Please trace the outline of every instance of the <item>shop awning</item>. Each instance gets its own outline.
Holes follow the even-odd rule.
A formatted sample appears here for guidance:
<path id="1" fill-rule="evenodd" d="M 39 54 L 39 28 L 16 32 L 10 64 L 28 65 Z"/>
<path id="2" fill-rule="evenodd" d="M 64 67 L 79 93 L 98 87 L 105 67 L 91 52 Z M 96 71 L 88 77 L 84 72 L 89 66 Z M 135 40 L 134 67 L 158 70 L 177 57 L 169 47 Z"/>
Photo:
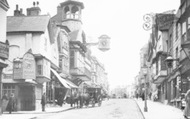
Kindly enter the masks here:
<path id="1" fill-rule="evenodd" d="M 152 82 L 155 84 L 160 84 L 167 78 L 165 76 L 161 76 L 159 77 L 155 80 Z"/>
<path id="2" fill-rule="evenodd" d="M 79 88 L 79 87 L 75 85 L 75 84 L 68 80 L 66 80 L 68 85 L 72 88 Z"/>
<path id="3" fill-rule="evenodd" d="M 69 89 L 72 88 L 68 85 L 66 80 L 62 78 L 61 77 L 54 69 L 51 69 L 52 73 L 54 74 L 64 87 Z"/>

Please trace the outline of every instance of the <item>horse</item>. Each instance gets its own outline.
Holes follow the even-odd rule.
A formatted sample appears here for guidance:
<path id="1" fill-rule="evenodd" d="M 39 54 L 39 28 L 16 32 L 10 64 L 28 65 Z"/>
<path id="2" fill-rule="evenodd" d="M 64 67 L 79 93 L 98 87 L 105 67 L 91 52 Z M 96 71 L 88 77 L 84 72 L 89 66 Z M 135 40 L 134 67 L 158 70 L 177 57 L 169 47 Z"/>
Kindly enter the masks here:
<path id="1" fill-rule="evenodd" d="M 80 96 L 78 92 L 75 92 L 71 94 L 70 97 L 70 103 L 72 108 L 74 104 L 74 108 L 76 105 L 78 109 L 79 106 L 79 103 L 80 99 L 79 101 Z"/>
<path id="2" fill-rule="evenodd" d="M 80 99 L 80 107 L 83 107 L 84 104 L 87 108 L 92 98 L 89 93 L 83 93 L 79 95 L 81 96 L 79 97 Z"/>

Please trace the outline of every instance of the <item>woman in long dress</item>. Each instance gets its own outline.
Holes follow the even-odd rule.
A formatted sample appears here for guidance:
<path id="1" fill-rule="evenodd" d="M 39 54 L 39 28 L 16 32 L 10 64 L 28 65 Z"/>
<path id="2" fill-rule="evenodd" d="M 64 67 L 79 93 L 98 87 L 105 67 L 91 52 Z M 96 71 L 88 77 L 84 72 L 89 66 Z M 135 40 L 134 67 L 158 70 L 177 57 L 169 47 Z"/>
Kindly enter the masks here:
<path id="1" fill-rule="evenodd" d="M 6 112 L 7 105 L 9 100 L 7 94 L 5 92 L 2 98 L 2 114 L 5 110 Z"/>
<path id="2" fill-rule="evenodd" d="M 184 110 L 184 116 L 186 119 L 190 119 L 190 89 L 186 92 L 185 96 L 186 106 Z"/>

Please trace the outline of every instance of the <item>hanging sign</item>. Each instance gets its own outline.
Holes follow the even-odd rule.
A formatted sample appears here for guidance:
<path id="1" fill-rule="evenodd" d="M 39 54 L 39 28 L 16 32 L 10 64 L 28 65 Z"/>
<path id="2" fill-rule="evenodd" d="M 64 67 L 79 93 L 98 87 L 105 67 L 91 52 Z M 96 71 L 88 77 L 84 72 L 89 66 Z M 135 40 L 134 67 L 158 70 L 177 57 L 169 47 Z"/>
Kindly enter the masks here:
<path id="1" fill-rule="evenodd" d="M 4 59 L 8 59 L 9 55 L 9 47 L 8 43 L 6 43 L 0 42 L 0 58 Z"/>
<path id="2" fill-rule="evenodd" d="M 33 55 L 31 52 L 26 52 L 28 53 L 24 54 L 23 58 L 21 59 L 18 58 L 13 61 L 13 79 L 36 79 L 35 65 L 36 65 L 34 56 Z"/>
<path id="3" fill-rule="evenodd" d="M 24 79 L 35 79 L 35 75 L 36 77 L 35 72 L 35 61 L 34 56 L 30 53 L 26 53 L 23 57 L 23 63 L 22 61 L 23 65 L 23 75 Z"/>

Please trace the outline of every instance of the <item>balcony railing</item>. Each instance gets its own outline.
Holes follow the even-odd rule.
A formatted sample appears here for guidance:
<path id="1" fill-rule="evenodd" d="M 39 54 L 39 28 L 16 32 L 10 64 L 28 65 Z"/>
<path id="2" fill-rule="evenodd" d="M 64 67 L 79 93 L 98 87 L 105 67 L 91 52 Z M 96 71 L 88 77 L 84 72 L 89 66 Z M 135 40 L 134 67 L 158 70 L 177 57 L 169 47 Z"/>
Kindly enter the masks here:
<path id="1" fill-rule="evenodd" d="M 154 82 L 156 83 L 164 81 L 162 80 L 165 79 L 164 77 L 168 76 L 167 75 L 167 70 L 160 70 L 159 73 L 154 76 Z"/>
<path id="2" fill-rule="evenodd" d="M 90 78 L 91 77 L 91 73 L 87 68 L 83 67 L 76 67 L 78 68 L 74 68 L 70 69 L 70 74 L 73 75 L 84 75 Z"/>

